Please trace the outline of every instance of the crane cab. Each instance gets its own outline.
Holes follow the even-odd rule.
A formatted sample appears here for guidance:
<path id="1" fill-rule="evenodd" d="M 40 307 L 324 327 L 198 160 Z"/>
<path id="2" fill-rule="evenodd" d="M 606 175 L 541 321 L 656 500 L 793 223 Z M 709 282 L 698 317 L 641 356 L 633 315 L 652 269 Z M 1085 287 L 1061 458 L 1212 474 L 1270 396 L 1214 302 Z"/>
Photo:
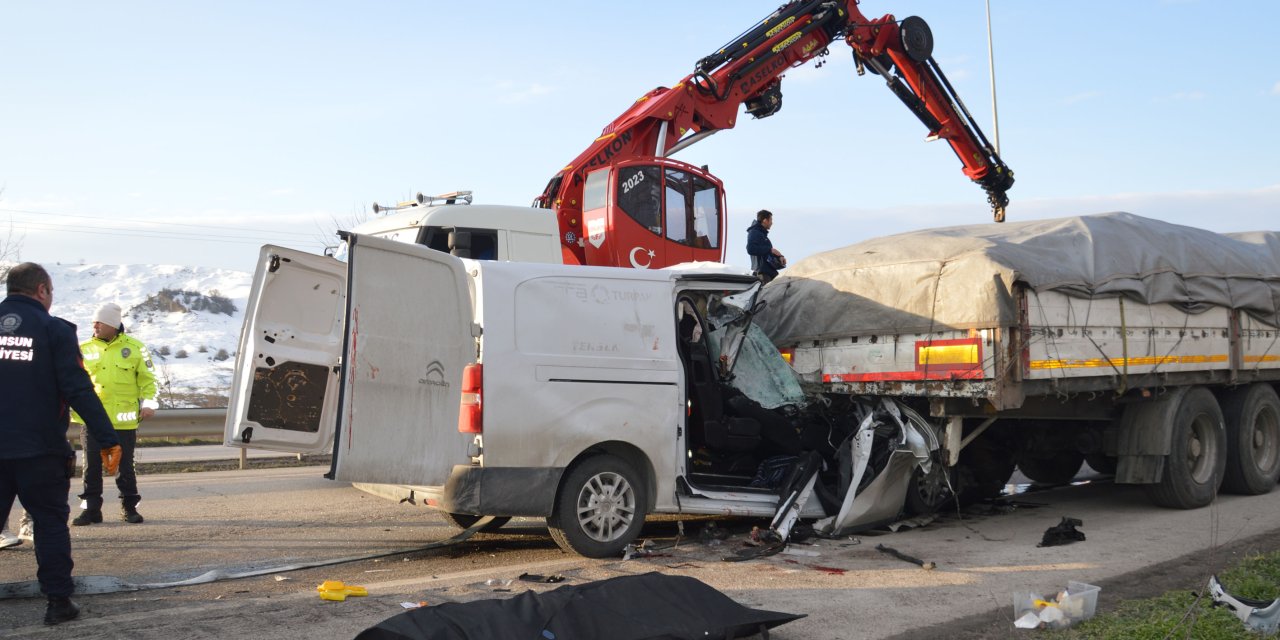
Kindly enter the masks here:
<path id="1" fill-rule="evenodd" d="M 659 268 L 687 262 L 702 261 L 724 262 L 725 206 L 723 183 L 705 170 L 685 163 L 664 158 L 646 158 L 606 166 L 587 173 L 583 193 L 582 221 L 582 244 L 586 264 L 641 268 Z"/>

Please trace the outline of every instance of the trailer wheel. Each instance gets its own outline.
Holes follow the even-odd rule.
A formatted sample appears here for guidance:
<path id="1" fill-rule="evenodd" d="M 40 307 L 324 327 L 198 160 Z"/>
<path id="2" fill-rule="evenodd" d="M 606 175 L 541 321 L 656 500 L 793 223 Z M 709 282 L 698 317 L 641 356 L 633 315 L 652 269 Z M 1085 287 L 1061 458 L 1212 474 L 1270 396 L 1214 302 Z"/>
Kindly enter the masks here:
<path id="1" fill-rule="evenodd" d="M 454 526 L 460 529 L 467 529 L 474 525 L 482 516 L 476 515 L 441 512 L 445 519 Z M 497 531 L 509 521 L 510 517 L 500 516 L 502 517 L 495 517 L 491 522 L 480 529 L 479 532 L 490 533 Z"/>
<path id="2" fill-rule="evenodd" d="M 1222 489 L 1238 494 L 1255 495 L 1268 493 L 1275 486 L 1280 475 L 1280 398 L 1272 387 L 1266 384 L 1255 384 L 1230 392 L 1223 398 L 1222 407 L 1226 428 L 1227 465 Z"/>
<path id="3" fill-rule="evenodd" d="M 1227 457 L 1226 434 L 1222 412 L 1212 393 L 1201 387 L 1195 387 L 1183 395 L 1173 420 L 1170 452 L 1166 457 L 1161 480 L 1155 484 L 1144 485 L 1150 499 L 1159 506 L 1186 509 L 1202 507 L 1212 502 L 1222 481 Z"/>
<path id="4" fill-rule="evenodd" d="M 1114 475 L 1118 467 L 1118 458 L 1114 456 L 1109 456 L 1103 453 L 1085 454 L 1085 460 L 1092 469 L 1103 474 Z"/>
<path id="5" fill-rule="evenodd" d="M 959 501 L 964 506 L 999 496 L 1011 477 L 1015 469 L 1015 459 L 1012 449 L 1004 442 L 984 434 L 962 450 L 957 468 Z"/>
<path id="6" fill-rule="evenodd" d="M 598 455 L 584 459 L 569 471 L 558 492 L 552 514 L 546 519 L 552 539 L 563 549 L 590 558 L 604 558 L 620 556 L 626 546 L 638 536 L 644 522 L 647 501 L 640 475 L 625 461 L 612 455 Z"/>
<path id="7" fill-rule="evenodd" d="M 1036 483 L 1057 485 L 1070 482 L 1079 472 L 1084 460 L 1084 455 L 1075 451 L 1061 451 L 1045 456 L 1032 456 L 1028 454 L 1018 456 L 1018 467 L 1024 475 Z"/>

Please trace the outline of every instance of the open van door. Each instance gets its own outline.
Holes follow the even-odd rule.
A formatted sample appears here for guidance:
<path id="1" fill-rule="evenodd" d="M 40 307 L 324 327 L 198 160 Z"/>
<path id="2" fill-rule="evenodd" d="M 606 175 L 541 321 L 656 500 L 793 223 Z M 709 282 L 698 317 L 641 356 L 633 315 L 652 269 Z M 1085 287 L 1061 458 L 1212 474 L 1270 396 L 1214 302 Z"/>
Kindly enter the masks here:
<path id="1" fill-rule="evenodd" d="M 339 355 L 342 349 L 346 291 L 346 265 L 332 258 L 269 245 L 262 248 L 249 299 L 239 343 L 224 436 L 225 445 L 304 453 L 327 453 L 332 447 L 337 400 Z"/>
<path id="2" fill-rule="evenodd" d="M 345 356 L 342 363 L 341 394 L 334 462 L 335 478 L 340 481 L 443 487 L 454 465 L 467 464 L 473 436 L 457 431 L 463 368 L 476 360 L 476 325 L 464 264 L 460 259 L 422 246 L 356 234 L 346 234 L 349 251 Z"/>

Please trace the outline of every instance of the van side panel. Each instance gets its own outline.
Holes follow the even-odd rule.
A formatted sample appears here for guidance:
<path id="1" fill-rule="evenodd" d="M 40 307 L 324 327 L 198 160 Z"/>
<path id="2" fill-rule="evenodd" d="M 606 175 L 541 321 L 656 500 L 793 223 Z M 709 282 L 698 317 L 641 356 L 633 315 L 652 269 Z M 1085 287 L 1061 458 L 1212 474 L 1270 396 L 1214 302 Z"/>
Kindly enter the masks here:
<path id="1" fill-rule="evenodd" d="M 659 506 L 671 501 L 679 456 L 679 431 L 683 425 L 683 397 L 676 346 L 671 281 L 598 275 L 614 270 L 599 269 L 584 276 L 553 276 L 525 279 L 505 265 L 485 265 L 483 275 L 485 398 L 484 467 L 565 468 L 583 452 L 602 443 L 624 443 L 643 453 L 655 476 Z M 512 300 L 512 309 L 498 309 L 494 300 Z"/>
<path id="2" fill-rule="evenodd" d="M 474 359 L 474 341 L 471 336 L 472 307 L 460 260 L 425 247 L 360 236 L 352 245 L 350 264 L 346 354 L 343 363 L 343 379 L 336 464 L 337 480 L 356 482 L 443 486 L 454 465 L 467 463 L 471 437 L 457 432 L 462 368 Z"/>

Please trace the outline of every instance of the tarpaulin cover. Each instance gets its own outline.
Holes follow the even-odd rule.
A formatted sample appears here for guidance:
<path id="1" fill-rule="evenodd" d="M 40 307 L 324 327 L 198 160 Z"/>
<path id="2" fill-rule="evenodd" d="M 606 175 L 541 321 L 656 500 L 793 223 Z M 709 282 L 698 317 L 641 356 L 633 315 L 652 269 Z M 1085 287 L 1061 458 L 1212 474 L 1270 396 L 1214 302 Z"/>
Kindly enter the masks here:
<path id="1" fill-rule="evenodd" d="M 579 585 L 569 585 L 544 593 L 529 591 L 507 599 L 493 599 L 462 603 L 449 603 L 416 609 L 392 617 L 358 635 L 356 640 L 489 640 L 497 638 L 563 640 L 727 639 L 748 637 L 804 616 L 746 608 L 713 588 L 691 577 L 663 575 L 655 572 L 636 576 L 627 576 Z"/>
<path id="2" fill-rule="evenodd" d="M 1269 324 L 1280 326 L 1280 232 L 1221 234 L 1120 212 L 1037 221 L 930 229 L 884 237 L 811 256 L 789 267 L 779 279 L 766 286 L 760 297 L 769 303 L 756 321 L 777 344 L 788 345 L 799 341 L 875 333 L 918 333 L 946 329 L 985 328 L 1017 324 L 1017 308 L 1012 292 L 1016 281 L 1038 292 L 1051 290 L 1078 297 L 1122 297 L 1146 304 L 1171 303 L 1193 313 L 1215 306 L 1239 309 Z"/>

